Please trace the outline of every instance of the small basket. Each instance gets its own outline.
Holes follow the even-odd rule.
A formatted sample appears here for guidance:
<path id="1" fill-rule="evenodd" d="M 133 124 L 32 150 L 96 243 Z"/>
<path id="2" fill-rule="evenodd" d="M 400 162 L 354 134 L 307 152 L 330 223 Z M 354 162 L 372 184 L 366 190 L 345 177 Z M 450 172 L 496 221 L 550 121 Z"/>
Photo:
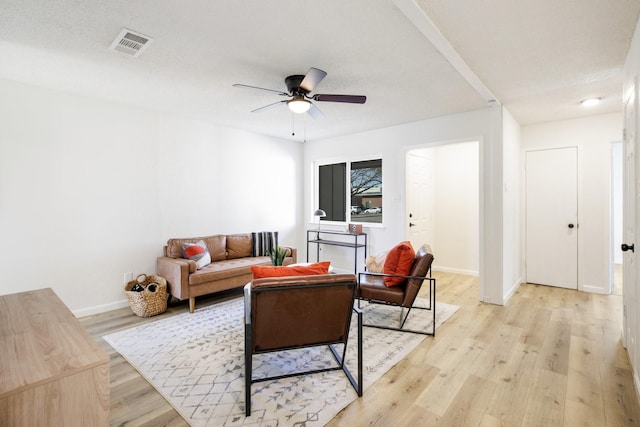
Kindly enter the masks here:
<path id="1" fill-rule="evenodd" d="M 167 308 L 167 282 L 163 277 L 155 275 L 148 276 L 144 274 L 139 274 L 136 279 L 127 283 L 124 289 L 127 296 L 130 307 L 135 314 L 140 317 L 151 317 L 165 312 Z M 131 290 L 137 284 L 145 288 L 139 292 Z M 154 283 L 157 285 L 155 292 L 149 289 L 149 285 Z"/>

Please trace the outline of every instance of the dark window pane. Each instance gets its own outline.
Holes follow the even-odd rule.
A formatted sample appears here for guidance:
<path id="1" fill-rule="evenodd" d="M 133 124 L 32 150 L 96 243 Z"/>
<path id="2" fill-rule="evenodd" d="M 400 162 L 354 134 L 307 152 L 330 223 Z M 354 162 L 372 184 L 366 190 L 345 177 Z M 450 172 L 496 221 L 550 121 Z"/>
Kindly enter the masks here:
<path id="1" fill-rule="evenodd" d="M 340 164 L 324 165 L 319 167 L 319 208 L 324 210 L 328 216 L 320 219 L 330 221 L 346 221 L 346 208 L 345 204 L 346 196 L 346 163 L 338 163 Z"/>

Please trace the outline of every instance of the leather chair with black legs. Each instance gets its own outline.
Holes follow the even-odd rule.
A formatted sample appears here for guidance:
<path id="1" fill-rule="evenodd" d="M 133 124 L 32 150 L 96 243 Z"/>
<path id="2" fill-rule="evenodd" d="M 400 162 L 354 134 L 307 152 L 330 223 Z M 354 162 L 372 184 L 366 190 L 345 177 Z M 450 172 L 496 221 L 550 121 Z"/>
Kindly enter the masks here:
<path id="1" fill-rule="evenodd" d="M 416 253 L 408 275 L 398 275 L 368 272 L 360 272 L 358 278 L 359 284 L 358 307 L 362 299 L 370 302 L 397 306 L 400 311 L 400 318 L 398 327 L 370 324 L 364 324 L 364 326 L 381 328 L 428 335 L 435 335 L 436 282 L 435 278 L 430 277 L 431 267 L 434 257 L 428 245 L 423 245 Z M 428 324 L 424 330 L 406 329 L 405 324 L 412 310 L 431 310 L 432 318 L 432 329 L 428 331 Z M 429 285 L 427 307 L 418 306 L 414 304 L 424 282 Z M 384 277 L 402 279 L 401 284 L 389 287 L 385 285 Z"/>
<path id="2" fill-rule="evenodd" d="M 320 274 L 322 275 L 266 278 L 255 279 L 245 287 L 245 388 L 246 416 L 251 415 L 251 385 L 256 382 L 336 370 L 343 370 L 359 396 L 362 396 L 362 313 L 355 305 L 357 283 L 355 274 Z M 335 365 L 328 368 L 286 373 L 270 377 L 254 378 L 252 370 L 253 355 L 263 353 L 324 345 L 328 346 L 335 360 Z M 345 363 L 350 328 L 353 312 L 357 317 L 357 377 L 350 372 Z M 337 350 L 335 344 L 342 344 L 342 351 Z"/>

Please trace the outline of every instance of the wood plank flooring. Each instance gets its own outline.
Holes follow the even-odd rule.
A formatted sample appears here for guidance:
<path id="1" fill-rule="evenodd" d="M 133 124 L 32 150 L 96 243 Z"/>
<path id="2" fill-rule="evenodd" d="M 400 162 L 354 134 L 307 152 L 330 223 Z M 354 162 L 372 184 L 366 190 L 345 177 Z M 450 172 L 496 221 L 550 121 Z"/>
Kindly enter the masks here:
<path id="1" fill-rule="evenodd" d="M 328 424 L 333 427 L 382 426 L 640 426 L 640 409 L 626 352 L 621 344 L 620 332 L 622 297 L 618 295 L 599 295 L 543 286 L 523 284 L 505 307 L 483 304 L 478 301 L 478 278 L 437 272 L 438 300 L 460 306 L 459 311 L 439 329 L 435 338 L 427 337 L 424 342 Z M 185 422 L 161 396 L 119 355 L 100 337 L 111 332 L 186 311 L 186 304 L 175 304 L 166 313 L 149 319 L 138 318 L 127 308 L 82 318 L 81 322 L 111 356 L 111 407 L 110 422 L 112 426 L 188 426 Z M 241 295 L 239 291 L 220 296 L 198 299 L 198 307 Z"/>

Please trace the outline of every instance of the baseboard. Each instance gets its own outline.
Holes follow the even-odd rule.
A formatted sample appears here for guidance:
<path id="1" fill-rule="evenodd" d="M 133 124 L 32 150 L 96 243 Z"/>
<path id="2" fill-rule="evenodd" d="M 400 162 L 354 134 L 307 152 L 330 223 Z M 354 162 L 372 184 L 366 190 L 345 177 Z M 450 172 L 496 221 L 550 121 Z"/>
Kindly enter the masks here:
<path id="1" fill-rule="evenodd" d="M 638 377 L 638 373 L 634 364 L 631 360 L 631 356 L 627 347 L 626 337 L 624 331 L 621 331 L 620 339 L 622 343 L 630 366 L 634 387 L 636 392 L 636 397 L 640 395 L 640 378 Z M 638 402 L 640 403 L 640 396 Z"/>
<path id="2" fill-rule="evenodd" d="M 607 295 L 611 293 L 609 292 L 608 292 L 604 289 L 601 287 L 591 286 L 587 285 L 583 285 L 581 290 L 581 291 L 586 292 L 592 293 L 603 294 Z"/>
<path id="3" fill-rule="evenodd" d="M 128 306 L 128 300 L 121 300 L 116 302 L 95 306 L 81 309 L 72 311 L 75 317 L 79 318 L 101 313 L 122 308 Z"/>
<path id="4" fill-rule="evenodd" d="M 433 265 L 435 266 L 432 266 L 432 271 L 436 271 L 452 273 L 472 276 L 479 277 L 479 271 L 467 270 L 447 267 L 437 266 Z"/>
<path id="5" fill-rule="evenodd" d="M 515 293 L 523 282 L 522 278 L 518 278 L 508 291 L 504 294 L 503 299 L 503 305 L 507 305 L 506 304 Z"/>

